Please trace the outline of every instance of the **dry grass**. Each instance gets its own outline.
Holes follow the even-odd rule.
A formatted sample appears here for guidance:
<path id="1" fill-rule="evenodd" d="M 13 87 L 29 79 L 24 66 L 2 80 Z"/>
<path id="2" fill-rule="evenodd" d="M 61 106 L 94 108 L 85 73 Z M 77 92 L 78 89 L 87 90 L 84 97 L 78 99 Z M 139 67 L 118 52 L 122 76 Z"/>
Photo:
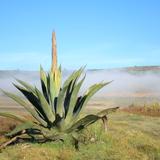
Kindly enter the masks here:
<path id="1" fill-rule="evenodd" d="M 11 130 L 15 128 L 18 123 L 17 122 L 6 118 L 1 118 L 0 116 L 0 127 L 1 125 L 0 130 L 0 143 L 2 143 L 6 141 L 6 137 L 5 139 L 4 134 Z"/>
<path id="2" fill-rule="evenodd" d="M 15 128 L 15 127 L 18 123 L 16 121 L 9 119 L 5 118 L 1 118 L 0 116 L 0 127 L 1 125 L 0 130 L 0 135 L 2 135 L 7 132 Z"/>
<path id="3" fill-rule="evenodd" d="M 151 105 L 137 106 L 133 105 L 133 104 L 126 108 L 124 108 L 121 110 L 127 112 L 131 113 L 143 115 L 148 116 L 156 117 L 160 117 L 160 105 L 159 103 L 155 103 Z"/>

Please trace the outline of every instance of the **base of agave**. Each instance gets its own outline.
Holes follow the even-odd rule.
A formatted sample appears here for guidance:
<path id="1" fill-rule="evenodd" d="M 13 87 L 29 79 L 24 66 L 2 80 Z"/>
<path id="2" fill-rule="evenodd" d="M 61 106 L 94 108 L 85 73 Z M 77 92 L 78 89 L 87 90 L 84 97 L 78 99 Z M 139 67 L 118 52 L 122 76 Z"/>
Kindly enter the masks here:
<path id="1" fill-rule="evenodd" d="M 76 150 L 79 150 L 79 132 L 78 132 L 74 131 L 78 128 L 78 130 L 76 131 L 80 131 L 82 129 L 95 122 L 95 118 L 94 121 L 90 121 L 92 120 L 91 117 L 94 118 L 96 117 L 96 121 L 99 119 L 101 119 L 103 123 L 105 133 L 107 130 L 107 123 L 108 119 L 107 114 L 111 112 L 115 111 L 120 107 L 116 107 L 114 108 L 109 108 L 104 110 L 100 112 L 96 115 L 90 115 L 87 116 L 78 121 L 76 125 L 72 126 L 71 129 L 63 130 L 61 130 L 61 131 L 54 128 L 47 128 L 41 127 L 31 123 L 33 128 L 31 130 L 29 126 L 29 129 L 22 130 L 21 126 L 20 125 L 20 130 L 15 128 L 16 129 L 10 132 L 11 133 L 6 134 L 6 137 L 10 139 L 4 143 L 0 145 L 0 150 L 3 149 L 9 145 L 21 142 L 28 142 L 43 143 L 51 141 L 60 141 L 64 142 L 67 138 L 71 139 Z M 90 123 L 88 123 L 88 119 Z M 83 124 L 87 124 L 86 126 Z M 25 124 L 27 124 L 26 122 Z M 78 127 L 77 126 L 78 123 Z M 17 132 L 14 132 L 15 131 Z"/>

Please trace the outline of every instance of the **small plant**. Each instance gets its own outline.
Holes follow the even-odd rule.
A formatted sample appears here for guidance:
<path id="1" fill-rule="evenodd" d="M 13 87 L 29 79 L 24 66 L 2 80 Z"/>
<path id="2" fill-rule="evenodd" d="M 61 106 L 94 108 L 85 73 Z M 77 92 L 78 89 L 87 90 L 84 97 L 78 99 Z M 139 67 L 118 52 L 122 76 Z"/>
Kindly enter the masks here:
<path id="1" fill-rule="evenodd" d="M 115 111 L 119 107 L 106 109 L 96 114 L 90 114 L 83 117 L 81 115 L 82 111 L 92 96 L 98 91 L 105 86 L 111 82 L 101 83 L 92 85 L 83 95 L 79 96 L 79 91 L 86 76 L 81 77 L 84 69 L 82 68 L 77 71 L 73 72 L 61 86 L 61 78 L 62 76 L 61 67 L 57 68 L 57 61 L 55 61 L 56 56 L 52 56 L 54 57 L 54 62 L 49 73 L 47 75 L 44 71 L 42 67 L 40 67 L 40 78 L 42 91 L 35 87 L 21 80 L 17 80 L 19 84 L 13 84 L 26 98 L 32 105 L 32 106 L 27 103 L 24 99 L 12 93 L 4 91 L 2 92 L 14 100 L 26 109 L 32 116 L 35 120 L 29 120 L 19 116 L 9 113 L 0 113 L 0 116 L 8 117 L 16 120 L 22 123 L 17 126 L 5 136 L 10 137 L 14 140 L 10 140 L 9 142 L 13 142 L 19 138 L 22 139 L 30 137 L 32 140 L 40 142 L 62 140 L 63 142 L 66 138 L 71 137 L 74 141 L 75 147 L 78 148 L 78 136 L 80 131 L 98 120 L 102 119 L 105 126 L 107 118 L 106 117 L 108 113 Z M 5 144 L 3 144 L 3 147 L 9 144 L 8 142 Z"/>

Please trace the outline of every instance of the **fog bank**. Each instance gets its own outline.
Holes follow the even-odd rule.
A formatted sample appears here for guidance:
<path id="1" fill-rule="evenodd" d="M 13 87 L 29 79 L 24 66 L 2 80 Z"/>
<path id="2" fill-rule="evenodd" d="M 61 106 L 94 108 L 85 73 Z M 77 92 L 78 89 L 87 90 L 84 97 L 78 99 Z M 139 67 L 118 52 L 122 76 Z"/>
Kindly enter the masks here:
<path id="1" fill-rule="evenodd" d="M 89 86 L 95 83 L 112 81 L 113 79 L 113 82 L 105 87 L 95 95 L 98 97 L 143 97 L 160 96 L 160 84 L 159 86 L 160 78 L 160 73 L 158 72 L 153 72 L 135 73 L 131 73 L 126 71 L 116 70 L 96 70 L 94 71 L 87 71 L 86 74 L 86 78 L 81 92 L 85 91 Z M 40 72 L 19 71 L 0 71 L 0 88 L 9 91 L 13 91 L 18 93 L 12 83 L 12 82 L 16 83 L 15 79 L 17 78 L 30 83 L 39 87 L 40 86 L 39 73 Z M 71 71 L 63 71 L 63 82 L 71 73 Z"/>

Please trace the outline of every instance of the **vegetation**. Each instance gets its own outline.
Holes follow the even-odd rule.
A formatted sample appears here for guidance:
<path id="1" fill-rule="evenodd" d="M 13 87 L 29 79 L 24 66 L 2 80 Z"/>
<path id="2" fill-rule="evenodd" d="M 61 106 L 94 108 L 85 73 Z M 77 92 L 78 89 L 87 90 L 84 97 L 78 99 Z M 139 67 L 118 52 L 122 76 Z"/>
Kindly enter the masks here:
<path id="1" fill-rule="evenodd" d="M 159 117 L 160 115 L 160 104 L 158 103 L 154 103 L 149 105 L 144 104 L 143 106 L 138 106 L 133 104 L 131 105 L 127 108 L 121 109 L 124 111 L 132 113 L 145 115 L 150 116 Z"/>
<path id="2" fill-rule="evenodd" d="M 79 152 L 75 151 L 69 140 L 66 140 L 63 144 L 61 141 L 53 142 L 49 142 L 41 144 L 33 143 L 21 143 L 7 147 L 0 155 L 0 160 L 50 160 L 89 160 L 87 159 L 96 160 L 156 160 L 160 159 L 160 123 L 160 118 L 140 115 L 119 111 L 109 115 L 108 126 L 108 132 L 101 132 L 102 125 L 101 120 L 88 127 L 80 133 L 81 138 L 80 141 L 80 147 Z M 8 119 L 3 120 L 9 125 Z M 5 127 L 3 131 L 4 134 Z M 1 125 L 1 119 L 0 122 Z M 3 127 L 0 130 L 1 131 Z"/>

